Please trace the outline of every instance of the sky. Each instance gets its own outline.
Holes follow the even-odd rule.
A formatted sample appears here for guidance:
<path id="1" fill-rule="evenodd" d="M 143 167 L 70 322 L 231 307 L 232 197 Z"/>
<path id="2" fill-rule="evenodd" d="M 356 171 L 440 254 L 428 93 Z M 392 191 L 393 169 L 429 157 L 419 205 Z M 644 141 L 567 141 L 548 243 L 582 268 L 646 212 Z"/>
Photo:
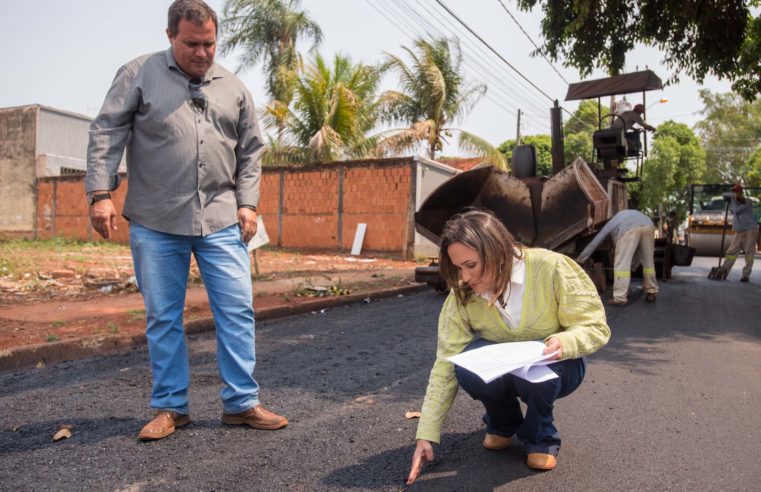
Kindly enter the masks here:
<path id="1" fill-rule="evenodd" d="M 458 37 L 465 55 L 464 69 L 467 81 L 487 84 L 487 93 L 466 117 L 455 125 L 479 136 L 496 145 L 516 135 L 517 109 L 523 112 L 521 130 L 522 135 L 549 133 L 549 110 L 555 98 L 571 113 L 576 107 L 576 102 L 563 103 L 568 83 L 580 81 L 578 72 L 555 63 L 555 69 L 543 58 L 528 56 L 534 47 L 505 10 L 499 0 L 445 0 L 445 4 L 523 75 L 529 82 L 499 61 L 433 0 L 302 0 L 302 5 L 322 28 L 325 37 L 318 51 L 327 58 L 340 53 L 367 64 L 375 64 L 384 60 L 384 53 L 403 54 L 400 46 L 411 44 L 411 40 L 424 34 Z M 6 46 L 4 56 L 6 69 L 0 83 L 0 108 L 32 104 L 40 104 L 91 116 L 96 115 L 118 67 L 143 54 L 167 49 L 166 12 L 171 0 L 82 0 L 70 1 L 42 0 L 0 0 L 0 46 Z M 679 84 L 647 93 L 648 121 L 656 125 L 670 118 L 693 126 L 700 118 L 701 103 L 698 92 L 701 88 L 723 93 L 730 90 L 729 82 L 708 78 L 701 87 L 685 75 Z M 650 68 L 665 81 L 673 74 L 658 62 L 664 57 L 655 49 L 642 47 L 627 55 L 626 71 Z M 534 42 L 541 43 L 540 32 L 541 12 L 524 13 L 518 10 L 514 0 L 502 1 Z M 239 73 L 260 108 L 267 103 L 260 66 Z M 232 71 L 237 68 L 236 56 L 232 54 L 226 57 L 217 56 L 216 61 Z M 394 88 L 394 75 L 387 75 L 383 81 L 383 89 Z M 220 14 L 225 0 L 210 0 L 209 4 Z M 640 102 L 640 94 L 629 96 L 632 103 Z M 308 60 L 308 45 L 301 45 Z M 458 153 L 449 146 L 445 151 L 450 154 Z M 604 77 L 598 71 L 589 78 Z M 667 103 L 657 103 L 662 98 L 668 99 Z"/>

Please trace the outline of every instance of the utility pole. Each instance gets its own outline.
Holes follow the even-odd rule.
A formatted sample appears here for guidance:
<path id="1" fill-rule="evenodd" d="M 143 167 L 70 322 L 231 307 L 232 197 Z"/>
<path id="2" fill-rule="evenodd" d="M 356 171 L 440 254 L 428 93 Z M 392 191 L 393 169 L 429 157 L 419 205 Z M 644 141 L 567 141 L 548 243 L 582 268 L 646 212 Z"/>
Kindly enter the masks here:
<path id="1" fill-rule="evenodd" d="M 514 145 L 520 145 L 521 133 L 521 111 L 522 110 L 518 109 L 517 116 L 517 125 L 516 144 Z"/>
<path id="2" fill-rule="evenodd" d="M 551 131 L 552 153 L 552 174 L 555 175 L 564 169 L 564 151 L 563 126 L 561 108 L 557 100 L 554 100 L 554 108 L 551 108 Z"/>

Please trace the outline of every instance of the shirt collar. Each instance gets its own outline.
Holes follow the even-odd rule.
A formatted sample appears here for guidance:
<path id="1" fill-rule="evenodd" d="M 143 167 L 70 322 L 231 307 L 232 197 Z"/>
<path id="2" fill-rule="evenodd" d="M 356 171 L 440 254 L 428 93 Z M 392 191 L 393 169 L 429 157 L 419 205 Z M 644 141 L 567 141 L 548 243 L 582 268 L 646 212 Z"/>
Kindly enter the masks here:
<path id="1" fill-rule="evenodd" d="M 515 258 L 512 267 L 511 276 L 510 280 L 511 284 L 516 284 L 523 285 L 525 282 L 525 273 L 526 269 L 525 260 L 525 255 L 524 258 Z M 485 299 L 489 300 L 494 293 L 485 293 L 480 296 Z M 503 301 L 507 303 L 507 297 L 510 291 L 511 290 L 507 290 L 504 295 Z"/>
<path id="2" fill-rule="evenodd" d="M 516 258 L 513 264 L 511 274 L 511 283 L 520 284 L 525 284 L 525 269 L 526 271 L 525 259 L 518 259 Z"/>
<path id="3" fill-rule="evenodd" d="M 187 78 L 190 79 L 177 64 L 175 59 L 173 53 L 171 46 L 165 51 L 165 55 L 168 68 L 173 69 L 177 71 Z M 222 78 L 221 74 L 217 75 L 215 72 L 216 63 L 212 63 L 211 67 L 209 69 L 204 76 L 204 82 L 209 82 L 216 79 Z"/>

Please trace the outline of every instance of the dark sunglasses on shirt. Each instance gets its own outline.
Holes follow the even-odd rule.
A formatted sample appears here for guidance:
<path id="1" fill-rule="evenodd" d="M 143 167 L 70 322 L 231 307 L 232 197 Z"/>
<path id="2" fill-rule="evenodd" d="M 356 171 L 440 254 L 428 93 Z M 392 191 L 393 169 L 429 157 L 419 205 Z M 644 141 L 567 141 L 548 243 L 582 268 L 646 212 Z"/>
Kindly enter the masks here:
<path id="1" fill-rule="evenodd" d="M 205 95 L 201 89 L 203 85 L 203 80 L 197 78 L 189 80 L 189 88 L 191 92 L 191 101 L 196 107 L 202 111 L 206 109 L 207 105 L 207 100 Z"/>

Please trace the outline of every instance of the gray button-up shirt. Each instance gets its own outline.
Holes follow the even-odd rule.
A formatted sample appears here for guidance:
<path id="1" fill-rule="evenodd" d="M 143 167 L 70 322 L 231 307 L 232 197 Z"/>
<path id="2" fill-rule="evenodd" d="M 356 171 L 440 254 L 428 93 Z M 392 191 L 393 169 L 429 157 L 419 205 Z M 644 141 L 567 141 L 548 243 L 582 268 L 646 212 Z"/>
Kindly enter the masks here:
<path id="1" fill-rule="evenodd" d="M 262 143 L 252 97 L 238 78 L 215 63 L 205 75 L 202 90 L 207 100 L 207 108 L 201 111 L 192 102 L 188 78 L 176 64 L 170 47 L 167 51 L 144 56 L 130 62 L 119 69 L 99 114 L 90 126 L 85 191 L 111 190 L 118 186 L 117 170 L 126 147 L 129 184 L 123 215 L 129 220 L 156 231 L 181 235 L 205 236 L 236 223 L 238 207 L 242 205 L 258 206 L 261 169 L 258 158 Z"/>

